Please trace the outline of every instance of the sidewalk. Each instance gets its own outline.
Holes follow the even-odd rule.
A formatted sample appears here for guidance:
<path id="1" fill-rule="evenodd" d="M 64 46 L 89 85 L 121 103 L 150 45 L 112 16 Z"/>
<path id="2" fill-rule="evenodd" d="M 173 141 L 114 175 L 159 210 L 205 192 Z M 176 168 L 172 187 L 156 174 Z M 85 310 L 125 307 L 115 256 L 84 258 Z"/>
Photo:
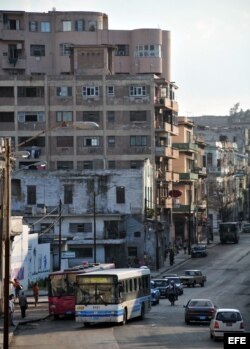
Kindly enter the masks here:
<path id="1" fill-rule="evenodd" d="M 9 329 L 9 343 L 10 343 L 13 335 L 19 324 L 26 323 L 35 322 L 40 321 L 47 318 L 49 316 L 48 309 L 48 299 L 47 295 L 43 295 L 39 296 L 39 300 L 37 305 L 35 308 L 34 300 L 33 296 L 30 296 L 28 292 L 27 298 L 28 300 L 28 308 L 26 311 L 26 316 L 24 319 L 21 317 L 21 313 L 19 305 L 16 301 L 15 304 L 14 320 L 15 326 L 10 326 Z M 3 347 L 4 331 L 4 314 L 0 314 L 0 349 L 4 348 Z"/>

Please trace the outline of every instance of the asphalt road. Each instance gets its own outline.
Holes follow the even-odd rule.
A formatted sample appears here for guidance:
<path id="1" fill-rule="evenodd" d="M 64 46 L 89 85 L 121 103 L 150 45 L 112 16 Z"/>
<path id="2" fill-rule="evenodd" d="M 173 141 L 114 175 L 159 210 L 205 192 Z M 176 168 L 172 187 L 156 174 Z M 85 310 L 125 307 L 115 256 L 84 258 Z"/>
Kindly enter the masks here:
<path id="1" fill-rule="evenodd" d="M 12 340 L 10 348 L 27 349 L 64 349 L 69 348 L 76 349 L 150 349 L 169 348 L 173 349 L 222 348 L 223 344 L 219 342 L 215 342 L 210 339 L 208 324 L 196 324 L 186 325 L 184 321 L 184 310 L 183 306 L 191 297 L 210 298 L 218 307 L 236 307 L 240 309 L 245 321 L 246 330 L 250 332 L 250 280 L 249 276 L 250 258 L 250 235 L 246 234 L 241 237 L 240 243 L 236 245 L 219 245 L 209 250 L 209 255 L 204 258 L 190 259 L 183 265 L 175 267 L 173 271 L 180 274 L 186 269 L 190 268 L 201 269 L 207 276 L 205 287 L 185 288 L 183 294 L 176 303 L 176 306 L 172 307 L 167 299 L 161 299 L 160 304 L 152 307 L 145 320 L 131 320 L 124 326 L 98 325 L 85 328 L 79 324 L 75 323 L 74 319 L 62 319 L 58 320 L 50 319 L 20 326 Z"/>

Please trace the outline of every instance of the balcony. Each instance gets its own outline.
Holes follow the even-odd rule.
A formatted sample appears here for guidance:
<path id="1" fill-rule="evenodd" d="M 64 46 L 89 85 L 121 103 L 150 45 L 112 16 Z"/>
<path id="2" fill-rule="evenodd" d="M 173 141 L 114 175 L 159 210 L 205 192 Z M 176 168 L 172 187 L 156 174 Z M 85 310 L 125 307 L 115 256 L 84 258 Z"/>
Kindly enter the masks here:
<path id="1" fill-rule="evenodd" d="M 173 159 L 178 159 L 179 157 L 179 151 L 168 146 L 156 146 L 155 151 L 155 155 L 159 157 L 167 157 Z"/>
<path id="2" fill-rule="evenodd" d="M 169 99 L 171 98 L 163 97 L 159 97 L 161 98 L 156 98 L 155 103 L 155 105 L 161 107 L 161 108 L 165 108 L 170 109 L 176 112 L 178 112 L 178 103 L 176 101 Z"/>
<path id="3" fill-rule="evenodd" d="M 198 174 L 196 173 L 190 172 L 186 172 L 184 173 L 180 173 L 179 176 L 179 180 L 182 181 L 194 181 L 198 180 Z"/>
<path id="4" fill-rule="evenodd" d="M 13 59 L 15 58 L 10 58 L 6 56 L 2 57 L 2 69 L 22 69 L 22 70 L 26 69 L 26 59 L 21 58 Z"/>
<path id="5" fill-rule="evenodd" d="M 177 206 L 174 206 L 173 208 L 173 212 L 179 214 L 177 213 L 182 214 L 186 214 L 187 216 L 190 212 L 191 214 L 195 212 L 195 205 L 193 204 L 192 203 L 190 208 L 190 205 L 187 205 L 181 204 Z"/>
<path id="6" fill-rule="evenodd" d="M 193 143 L 173 143 L 173 147 L 177 148 L 180 152 L 191 153 L 196 153 L 198 150 L 198 145 Z"/>

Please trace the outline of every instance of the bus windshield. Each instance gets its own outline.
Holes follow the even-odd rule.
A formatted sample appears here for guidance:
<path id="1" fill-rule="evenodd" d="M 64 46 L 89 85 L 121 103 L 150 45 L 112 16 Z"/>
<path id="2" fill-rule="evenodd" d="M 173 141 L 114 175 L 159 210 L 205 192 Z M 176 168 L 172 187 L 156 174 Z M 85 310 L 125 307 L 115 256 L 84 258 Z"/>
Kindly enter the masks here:
<path id="1" fill-rule="evenodd" d="M 76 301 L 77 304 L 116 304 L 118 300 L 118 288 L 113 284 L 103 284 L 99 283 L 97 284 L 86 284 L 82 285 L 77 288 Z"/>
<path id="2" fill-rule="evenodd" d="M 70 274 L 62 273 L 64 274 L 50 275 L 49 292 L 49 296 L 63 296 L 68 295 L 73 296 L 74 294 L 74 286 L 76 279 L 76 275 L 74 274 Z"/>

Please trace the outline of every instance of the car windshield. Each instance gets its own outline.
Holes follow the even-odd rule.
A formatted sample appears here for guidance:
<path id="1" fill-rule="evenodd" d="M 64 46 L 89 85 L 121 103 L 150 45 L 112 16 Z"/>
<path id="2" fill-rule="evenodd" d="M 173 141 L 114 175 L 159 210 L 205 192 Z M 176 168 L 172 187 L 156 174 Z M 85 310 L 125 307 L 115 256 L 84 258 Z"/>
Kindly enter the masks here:
<path id="1" fill-rule="evenodd" d="M 165 280 L 154 280 L 155 286 L 158 287 L 163 287 L 167 286 L 168 282 Z"/>
<path id="2" fill-rule="evenodd" d="M 196 250 L 204 250 L 207 248 L 204 246 L 194 246 L 193 249 Z"/>
<path id="3" fill-rule="evenodd" d="M 174 281 L 176 284 L 181 283 L 179 277 L 168 277 L 166 278 L 170 281 Z"/>
<path id="4" fill-rule="evenodd" d="M 190 301 L 189 304 L 190 307 L 213 307 L 212 303 L 210 302 L 212 301 L 206 300 L 192 300 L 194 301 Z"/>
<path id="5" fill-rule="evenodd" d="M 217 316 L 216 317 L 217 320 L 222 321 L 229 321 L 227 322 L 234 321 L 241 321 L 242 318 L 241 317 L 240 313 L 236 312 L 229 311 L 225 312 L 218 312 Z"/>

